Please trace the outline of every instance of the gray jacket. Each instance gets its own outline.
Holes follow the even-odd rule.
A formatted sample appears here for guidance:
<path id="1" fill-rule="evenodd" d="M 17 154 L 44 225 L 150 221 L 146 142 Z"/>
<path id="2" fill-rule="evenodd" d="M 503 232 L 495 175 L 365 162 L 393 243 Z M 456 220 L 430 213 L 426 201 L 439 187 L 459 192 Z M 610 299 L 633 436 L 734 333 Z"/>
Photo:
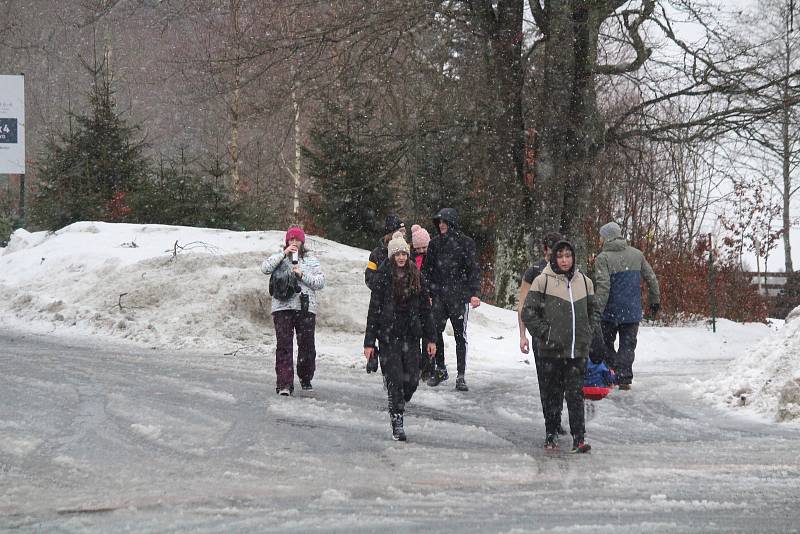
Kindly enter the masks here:
<path id="1" fill-rule="evenodd" d="M 323 289 L 325 282 L 324 276 L 319 262 L 316 258 L 310 257 L 307 251 L 305 257 L 300 259 L 299 266 L 302 272 L 302 276 L 299 280 L 301 292 L 296 294 L 289 300 L 279 300 L 272 296 L 271 312 L 290 310 L 301 310 L 300 293 L 309 295 L 309 312 L 316 314 L 317 310 L 317 304 L 316 291 Z M 261 267 L 262 272 L 269 275 L 276 269 L 281 262 L 290 262 L 290 259 L 286 257 L 283 250 L 265 259 Z"/>
<path id="2" fill-rule="evenodd" d="M 643 316 L 640 285 L 643 278 L 649 287 L 648 304 L 660 303 L 660 293 L 659 286 L 655 273 L 640 251 L 629 245 L 625 239 L 618 237 L 604 243 L 602 251 L 595 260 L 595 320 L 599 321 L 602 313 L 602 320 L 618 324 L 639 323 Z"/>

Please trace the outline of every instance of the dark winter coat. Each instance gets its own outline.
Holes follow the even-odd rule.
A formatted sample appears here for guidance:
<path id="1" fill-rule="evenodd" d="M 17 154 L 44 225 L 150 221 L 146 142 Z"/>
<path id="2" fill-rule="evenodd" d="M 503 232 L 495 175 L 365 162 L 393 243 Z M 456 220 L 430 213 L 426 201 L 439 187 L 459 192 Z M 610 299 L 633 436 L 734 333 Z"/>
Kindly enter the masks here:
<path id="1" fill-rule="evenodd" d="M 643 277 L 649 288 L 649 304 L 660 303 L 660 293 L 657 279 L 651 267 L 640 250 L 628 245 L 624 238 L 618 237 L 604 243 L 602 252 L 598 255 L 595 261 L 596 300 L 597 304 L 595 321 L 599 319 L 602 313 L 602 320 L 618 324 L 638 323 L 642 320 L 641 281 Z"/>
<path id="2" fill-rule="evenodd" d="M 523 321 L 531 335 L 538 340 L 539 356 L 546 358 L 588 358 L 594 330 L 598 327 L 591 320 L 594 301 L 594 287 L 592 281 L 577 269 L 565 274 L 556 274 L 553 267 L 556 255 L 552 255 L 551 262 L 533 282 L 523 307 Z"/>
<path id="3" fill-rule="evenodd" d="M 425 277 L 421 274 L 421 286 L 419 294 L 411 298 L 404 307 L 395 302 L 393 273 L 394 269 L 391 262 L 384 262 L 374 275 L 372 282 L 372 291 L 370 299 L 364 343 L 364 347 L 375 347 L 377 339 L 383 347 L 393 339 L 412 337 L 435 343 L 436 337 L 431 309 L 428 286 Z"/>
<path id="4" fill-rule="evenodd" d="M 458 218 L 456 210 L 449 208 L 443 208 L 433 219 L 436 228 L 441 220 L 448 222 L 448 233 L 436 235 L 430 242 L 423 267 L 423 273 L 429 282 L 431 293 L 434 299 L 441 299 L 449 303 L 468 303 L 472 297 L 480 297 L 480 270 L 478 265 L 475 241 L 461 232 L 458 223 Z"/>
<path id="5" fill-rule="evenodd" d="M 541 259 L 534 264 L 526 270 L 523 274 L 523 280 L 529 284 L 532 284 L 533 280 L 542 273 L 548 262 L 546 259 Z"/>
<path id="6" fill-rule="evenodd" d="M 367 266 L 364 273 L 365 279 L 365 283 L 372 291 L 372 280 L 375 274 L 388 257 L 387 244 L 382 237 L 377 247 L 370 254 Z"/>

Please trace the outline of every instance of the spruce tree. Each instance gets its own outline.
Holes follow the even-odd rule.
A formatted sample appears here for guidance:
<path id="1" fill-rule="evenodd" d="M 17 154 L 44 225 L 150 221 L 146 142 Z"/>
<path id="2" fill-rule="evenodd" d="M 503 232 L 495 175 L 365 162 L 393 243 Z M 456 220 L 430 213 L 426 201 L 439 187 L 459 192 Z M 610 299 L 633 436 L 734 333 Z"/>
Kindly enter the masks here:
<path id="1" fill-rule="evenodd" d="M 94 82 L 88 96 L 89 112 L 84 115 L 71 113 L 69 130 L 58 139 L 50 142 L 38 170 L 39 185 L 32 208 L 32 218 L 36 224 L 54 230 L 77 221 L 86 220 L 112 221 L 125 220 L 130 211 L 125 199 L 148 173 L 148 165 L 143 155 L 144 143 L 136 138 L 137 128 L 128 125 L 116 110 L 111 77 L 106 59 L 101 66 L 87 66 Z"/>
<path id="2" fill-rule="evenodd" d="M 369 131 L 369 119 L 365 113 L 353 114 L 329 104 L 326 115 L 310 132 L 310 146 L 303 148 L 303 156 L 306 168 L 313 184 L 313 190 L 307 203 L 309 212 L 316 227 L 321 228 L 325 237 L 356 247 L 371 249 L 383 233 L 383 224 L 386 215 L 393 211 L 395 193 L 396 173 L 391 154 L 372 140 Z"/>

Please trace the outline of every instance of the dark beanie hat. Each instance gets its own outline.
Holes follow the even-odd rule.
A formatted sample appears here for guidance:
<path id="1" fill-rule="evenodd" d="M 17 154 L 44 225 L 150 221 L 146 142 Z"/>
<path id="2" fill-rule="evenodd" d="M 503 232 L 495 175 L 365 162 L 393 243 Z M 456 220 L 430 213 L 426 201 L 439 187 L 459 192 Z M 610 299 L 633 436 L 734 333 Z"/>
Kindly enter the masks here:
<path id="1" fill-rule="evenodd" d="M 389 234 L 393 233 L 399 229 L 405 227 L 404 222 L 395 214 L 390 214 L 385 218 L 384 234 Z"/>

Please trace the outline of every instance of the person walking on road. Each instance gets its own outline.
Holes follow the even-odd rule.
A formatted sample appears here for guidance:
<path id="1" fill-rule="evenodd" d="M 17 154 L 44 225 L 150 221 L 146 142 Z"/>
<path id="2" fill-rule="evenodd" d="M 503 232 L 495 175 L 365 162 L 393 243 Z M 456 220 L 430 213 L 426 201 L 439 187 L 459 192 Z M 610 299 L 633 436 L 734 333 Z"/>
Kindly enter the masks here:
<path id="1" fill-rule="evenodd" d="M 423 272 L 430 285 L 433 303 L 433 314 L 437 335 L 436 368 L 428 382 L 428 386 L 435 386 L 449 378 L 445 362 L 443 333 L 449 319 L 453 328 L 456 344 L 457 368 L 456 391 L 468 391 L 465 376 L 468 343 L 467 338 L 468 316 L 470 307 L 475 308 L 480 305 L 480 270 L 478 264 L 475 242 L 461 232 L 458 223 L 458 212 L 452 208 L 443 208 L 432 219 L 439 233 L 429 243 L 427 255 L 423 264 Z"/>
<path id="2" fill-rule="evenodd" d="M 419 378 L 420 347 L 421 341 L 428 355 L 433 356 L 436 350 L 435 333 L 427 284 L 424 278 L 410 259 L 408 243 L 398 235 L 387 244 L 388 259 L 374 274 L 364 342 L 364 354 L 367 359 L 380 358 L 386 386 L 393 440 L 406 441 L 403 419 L 405 404 L 409 402 L 418 386 Z M 380 343 L 380 354 L 375 353 L 376 341 Z"/>
<path id="3" fill-rule="evenodd" d="M 427 230 L 418 224 L 413 224 L 411 230 L 411 239 L 412 249 L 411 258 L 413 262 L 421 272 L 427 252 L 430 240 L 430 236 Z M 420 380 L 427 383 L 430 378 L 435 365 L 433 358 L 428 356 L 424 348 L 420 352 L 421 357 L 420 362 Z"/>
<path id="4" fill-rule="evenodd" d="M 308 253 L 305 247 L 305 234 L 299 226 L 292 226 L 286 231 L 283 249 L 264 260 L 261 267 L 263 273 L 271 275 L 270 281 L 272 298 L 271 306 L 276 338 L 276 392 L 283 396 L 291 396 L 294 390 L 293 337 L 296 332 L 298 349 L 297 372 L 303 390 L 311 390 L 315 369 L 315 323 L 317 308 L 316 292 L 324 288 L 325 280 L 319 261 Z"/>
<path id="5" fill-rule="evenodd" d="M 570 431 L 573 437 L 571 452 L 581 453 L 589 451 L 591 447 L 585 440 L 585 422 L 583 388 L 586 366 L 594 330 L 592 322 L 594 299 L 593 282 L 576 268 L 575 248 L 567 241 L 560 241 L 554 245 L 549 263 L 540 275 L 535 278 L 527 295 L 523 310 L 523 320 L 540 352 L 541 374 L 540 389 L 546 434 L 544 446 L 546 450 L 558 449 L 558 427 L 561 421 L 563 398 L 567 403 Z"/>
<path id="6" fill-rule="evenodd" d="M 643 277 L 649 288 L 648 302 L 652 318 L 656 315 L 660 307 L 660 291 L 656 275 L 641 251 L 629 245 L 622 235 L 620 226 L 615 222 L 610 222 L 599 229 L 602 245 L 602 251 L 595 260 L 596 310 L 597 320 L 601 320 L 602 333 L 606 349 L 606 358 L 607 366 L 615 371 L 620 390 L 630 390 L 633 379 L 632 367 L 634 362 L 639 324 L 643 316 L 640 284 Z M 615 342 L 619 334 L 619 347 L 615 351 Z"/>
<path id="7" fill-rule="evenodd" d="M 543 258 L 536 262 L 524 272 L 520 285 L 518 300 L 518 323 L 520 338 L 520 351 L 524 354 L 528 354 L 532 349 L 537 373 L 538 382 L 540 386 L 540 398 L 543 405 L 545 401 L 541 385 L 544 379 L 542 374 L 543 364 L 540 360 L 539 351 L 536 337 L 532 338 L 529 343 L 523 318 L 523 307 L 532 283 L 536 277 L 540 275 L 549 262 L 553 246 L 558 242 L 562 240 L 561 234 L 554 232 L 549 232 L 544 237 L 541 244 L 542 248 Z M 559 421 L 557 432 L 560 435 L 566 435 L 566 431 Z"/>

